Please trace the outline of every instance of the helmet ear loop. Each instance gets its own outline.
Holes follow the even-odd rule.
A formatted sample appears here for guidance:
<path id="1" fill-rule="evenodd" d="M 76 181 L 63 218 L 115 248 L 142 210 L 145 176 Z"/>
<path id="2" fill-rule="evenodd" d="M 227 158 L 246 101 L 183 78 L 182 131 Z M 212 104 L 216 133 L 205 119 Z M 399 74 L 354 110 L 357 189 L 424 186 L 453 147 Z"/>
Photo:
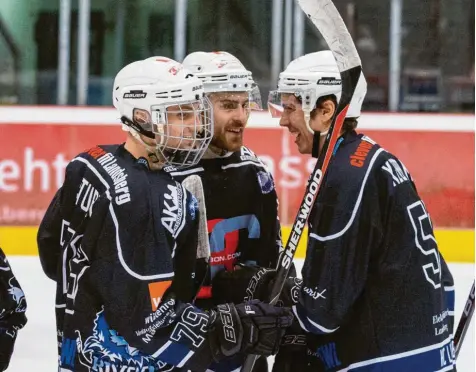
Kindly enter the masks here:
<path id="1" fill-rule="evenodd" d="M 311 115 L 311 111 L 307 109 L 305 110 L 304 111 L 304 116 L 307 130 L 312 134 L 314 135 L 315 131 L 311 128 L 310 123 Z"/>
<path id="2" fill-rule="evenodd" d="M 312 134 L 314 135 L 315 131 L 310 127 L 311 113 L 312 111 L 315 106 L 316 105 L 311 102 L 315 102 L 314 96 L 312 93 L 308 92 L 304 92 L 304 94 L 300 94 L 299 99 L 301 103 L 304 114 L 305 121 L 307 130 Z"/>
<path id="3" fill-rule="evenodd" d="M 305 119 L 306 127 L 311 134 L 316 134 L 317 132 L 312 129 L 310 125 L 311 114 L 311 110 L 307 109 L 303 109 Z M 325 137 L 328 133 L 329 130 L 327 130 L 323 132 L 319 132 L 319 136 L 321 137 Z"/>

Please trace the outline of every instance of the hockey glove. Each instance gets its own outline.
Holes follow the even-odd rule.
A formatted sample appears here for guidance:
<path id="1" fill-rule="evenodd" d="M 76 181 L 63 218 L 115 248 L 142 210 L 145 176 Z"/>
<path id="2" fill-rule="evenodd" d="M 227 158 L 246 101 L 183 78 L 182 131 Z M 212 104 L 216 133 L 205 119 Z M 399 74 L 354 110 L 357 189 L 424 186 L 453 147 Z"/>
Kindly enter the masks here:
<path id="1" fill-rule="evenodd" d="M 264 301 L 269 294 L 270 285 L 276 274 L 276 270 L 263 268 L 256 266 L 239 265 L 239 267 L 233 271 L 221 271 L 214 276 L 212 283 L 212 297 L 215 304 L 218 304 L 231 302 L 235 304 L 256 299 Z"/>
<path id="2" fill-rule="evenodd" d="M 237 303 L 254 299 L 258 299 L 262 301 L 266 301 L 269 295 L 276 274 L 276 270 L 263 268 L 255 266 L 243 266 L 233 271 L 222 271 L 216 274 L 212 282 L 212 296 L 215 304 L 226 303 L 230 302 Z M 290 277 L 285 282 L 281 293 L 280 300 L 283 305 L 289 307 L 297 303 L 299 298 L 299 294 L 301 289 L 302 280 L 298 278 Z"/>
<path id="3" fill-rule="evenodd" d="M 218 361 L 226 357 L 234 355 L 240 352 L 250 354 L 269 356 L 277 353 L 282 338 L 287 328 L 292 324 L 293 318 L 292 311 L 288 308 L 272 306 L 256 300 L 248 302 L 235 305 L 231 304 L 226 304 L 218 305 L 217 309 L 212 314 L 213 318 L 210 330 L 210 335 L 209 339 L 211 352 L 214 360 Z"/>

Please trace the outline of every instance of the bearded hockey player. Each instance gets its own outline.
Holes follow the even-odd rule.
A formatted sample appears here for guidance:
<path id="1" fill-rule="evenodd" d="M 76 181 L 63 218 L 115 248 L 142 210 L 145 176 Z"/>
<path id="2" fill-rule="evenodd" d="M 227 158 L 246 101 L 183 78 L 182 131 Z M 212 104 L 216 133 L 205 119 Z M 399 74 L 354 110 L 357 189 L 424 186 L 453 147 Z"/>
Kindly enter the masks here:
<path id="1" fill-rule="evenodd" d="M 454 370 L 453 335 L 454 288 L 452 277 L 436 243 L 429 213 L 419 196 L 413 179 L 401 161 L 370 138 L 356 132 L 357 121 L 366 92 L 366 83 L 363 74 L 357 86 L 329 167 L 310 215 L 308 244 L 301 280 L 289 278 L 280 297 L 286 306 L 292 306 L 297 321 L 307 337 L 308 360 L 293 354 L 286 355 L 286 344 L 282 347 L 275 363 L 275 371 L 303 370 L 316 371 L 450 371 Z M 280 125 L 294 135 L 296 145 L 302 154 L 312 154 L 314 142 L 321 150 L 341 93 L 341 79 L 334 57 L 329 50 L 306 55 L 295 60 L 280 74 L 277 91 L 271 92 L 269 106 L 281 114 Z M 257 277 L 255 297 L 263 297 L 272 274 Z"/>
<path id="2" fill-rule="evenodd" d="M 188 55 L 183 62 L 185 67 L 193 72 L 203 82 L 205 91 L 212 104 L 214 119 L 214 135 L 210 145 L 201 161 L 195 166 L 182 171 L 172 171 L 173 178 L 181 180 L 191 174 L 196 174 L 201 177 L 204 187 L 211 255 L 208 267 L 203 259 L 199 264 L 200 270 L 197 269 L 197 282 L 202 285 L 196 302 L 198 307 L 210 308 L 226 299 L 230 301 L 243 302 L 243 295 L 239 298 L 230 297 L 229 293 L 234 289 L 219 279 L 242 265 L 276 268 L 281 242 L 277 196 L 272 177 L 262 162 L 252 151 L 243 145 L 243 135 L 252 109 L 260 109 L 261 103 L 258 88 L 252 77 L 252 73 L 234 56 L 229 53 L 222 52 L 195 52 Z M 242 365 L 243 356 L 238 356 L 209 367 L 213 371 L 234 371 Z M 268 371 L 266 359 L 262 357 L 255 365 L 254 371 Z M 216 287 L 212 289 L 212 281 L 219 282 Z"/>
<path id="3" fill-rule="evenodd" d="M 250 352 L 266 355 L 276 353 L 284 328 L 291 323 L 292 315 L 289 309 L 275 307 L 255 301 L 244 304 L 223 304 L 206 312 L 192 304 L 195 295 L 193 282 L 197 242 L 199 212 L 196 198 L 161 169 L 165 166 L 183 167 L 196 165 L 208 147 L 213 131 L 210 105 L 204 94 L 202 83 L 179 63 L 164 57 L 154 57 L 127 65 L 116 76 L 113 88 L 113 102 L 129 132 L 125 144 L 98 146 L 80 154 L 68 165 L 64 184 L 57 193 L 42 222 L 38 235 L 40 257 L 45 273 L 57 283 L 57 321 L 61 371 L 168 371 L 175 366 L 202 372 L 213 362 L 240 352 Z"/>
<path id="4" fill-rule="evenodd" d="M 27 322 L 27 319 L 25 314 L 27 307 L 25 296 L 23 291 L 20 286 L 2 249 L 0 247 L 0 371 L 4 371 L 8 368 L 16 340 L 18 331 L 24 327 Z"/>

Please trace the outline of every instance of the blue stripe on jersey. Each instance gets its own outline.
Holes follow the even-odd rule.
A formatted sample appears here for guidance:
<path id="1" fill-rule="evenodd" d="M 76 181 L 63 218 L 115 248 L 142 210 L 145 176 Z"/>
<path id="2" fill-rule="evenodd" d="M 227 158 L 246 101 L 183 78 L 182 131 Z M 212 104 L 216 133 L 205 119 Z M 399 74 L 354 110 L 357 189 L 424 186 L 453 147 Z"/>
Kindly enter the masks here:
<path id="1" fill-rule="evenodd" d="M 443 341 L 437 344 L 414 350 L 398 354 L 377 358 L 367 361 L 355 363 L 338 372 L 398 372 L 405 371 L 434 372 L 453 371 L 455 367 L 455 360 L 452 336 Z"/>
<path id="2" fill-rule="evenodd" d="M 445 290 L 446 302 L 448 310 L 451 313 L 448 315 L 454 315 L 455 299 L 455 294 L 454 287 L 445 287 L 444 290 Z"/>
<path id="3" fill-rule="evenodd" d="M 171 342 L 165 349 L 161 350 L 160 355 L 158 355 L 158 360 L 165 362 L 172 365 L 181 367 L 191 356 L 190 353 L 194 354 L 188 347 L 182 344 L 174 342 Z"/>

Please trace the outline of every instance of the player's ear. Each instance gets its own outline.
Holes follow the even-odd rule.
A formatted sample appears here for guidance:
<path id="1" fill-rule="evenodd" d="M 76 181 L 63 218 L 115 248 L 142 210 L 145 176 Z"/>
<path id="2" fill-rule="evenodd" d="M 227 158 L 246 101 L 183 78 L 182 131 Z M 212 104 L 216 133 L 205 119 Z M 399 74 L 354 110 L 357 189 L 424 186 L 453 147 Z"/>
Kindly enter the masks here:
<path id="1" fill-rule="evenodd" d="M 336 108 L 336 106 L 333 100 L 329 99 L 327 99 L 322 103 L 321 108 L 321 113 L 323 121 L 324 124 L 325 122 L 326 127 L 330 126 L 332 118 L 335 112 Z"/>

